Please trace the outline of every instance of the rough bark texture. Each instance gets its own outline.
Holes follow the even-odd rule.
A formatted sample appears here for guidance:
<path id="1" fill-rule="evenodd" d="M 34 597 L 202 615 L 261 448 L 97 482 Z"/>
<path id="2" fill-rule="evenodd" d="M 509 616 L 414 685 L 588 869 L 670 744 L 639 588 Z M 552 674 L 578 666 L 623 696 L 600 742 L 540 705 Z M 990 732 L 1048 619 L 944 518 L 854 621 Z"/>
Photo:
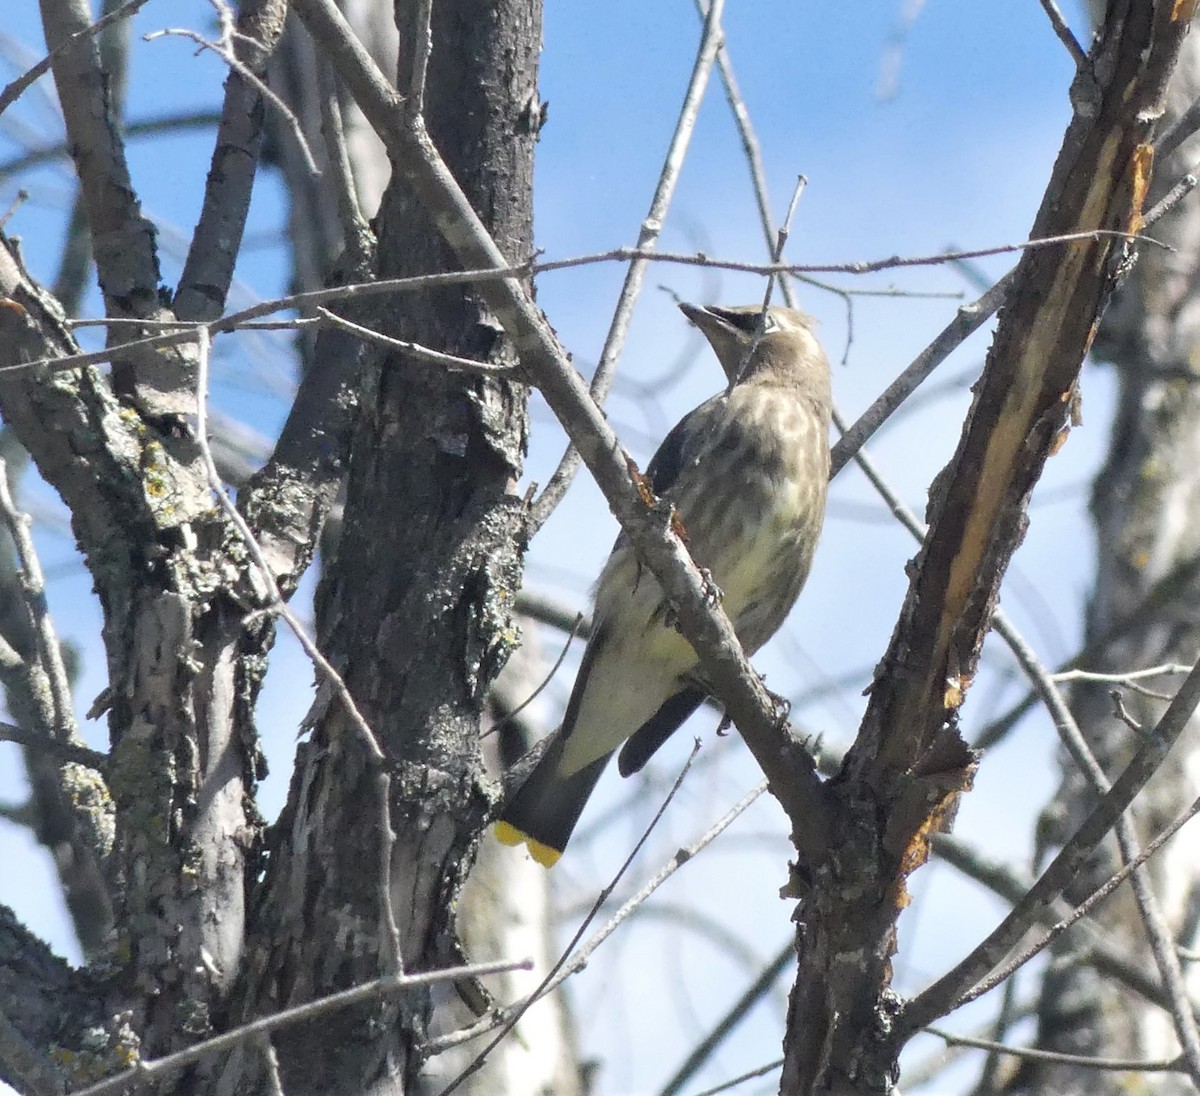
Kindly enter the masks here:
<path id="1" fill-rule="evenodd" d="M 459 903 L 459 933 L 468 956 L 516 955 L 533 957 L 535 965 L 531 971 L 514 971 L 487 981 L 487 988 L 499 1002 L 517 1001 L 535 990 L 560 953 L 555 931 L 560 913 L 554 900 L 554 878 L 523 851 L 487 839 Z M 489 1054 L 482 1067 L 468 1076 L 461 1089 L 468 1096 L 583 1096 L 586 1087 L 567 995 L 559 991 L 542 999 L 522 1016 L 513 1033 Z M 523 643 L 506 665 L 490 695 L 483 749 L 486 770 L 498 778 L 504 773 L 513 738 L 522 740 L 524 749 L 543 736 L 545 728 L 537 728 L 528 707 L 513 715 L 544 682 L 548 663 L 537 637 L 537 622 L 521 616 Z M 421 1081 L 420 1096 L 436 1096 L 473 1061 L 480 1046 L 473 1040 L 433 1058 Z M 473 1017 L 464 1002 L 453 996 L 440 1005 L 435 1020 L 438 1031 L 455 1032 L 469 1025 Z"/>
<path id="2" fill-rule="evenodd" d="M 1200 394 L 1195 381 L 1200 329 L 1200 206 L 1189 199 L 1154 226 L 1153 234 L 1176 250 L 1145 249 L 1101 327 L 1095 354 L 1117 367 L 1120 389 L 1108 459 L 1096 482 L 1092 498 L 1100 567 L 1087 621 L 1088 670 L 1118 672 L 1170 662 L 1191 662 L 1200 646 L 1197 605 L 1200 600 Z M 1149 1058 L 1172 1057 L 1178 1047 L 1169 1014 L 1126 986 L 1106 978 L 1089 965 L 1066 961 L 1079 940 L 1068 936 L 1044 979 L 1040 1001 L 1038 1047 L 1080 1054 Z M 1151 876 L 1177 942 L 1195 948 L 1200 914 L 1200 873 L 1193 838 L 1174 841 L 1150 866 Z M 1194 799 L 1198 725 L 1194 721 L 1138 804 L 1134 822 L 1145 839 Z M 1105 771 L 1116 774 L 1137 744 L 1137 736 L 1115 714 L 1107 685 L 1080 686 L 1072 699 L 1075 713 Z M 1090 1094 L 1128 1092 L 1129 1077 L 1062 1065 L 1028 1065 L 1019 1072 L 1015 1087 L 1023 1091 Z M 1096 800 L 1090 784 L 1067 758 L 1063 781 L 1041 829 L 1052 845 L 1070 831 Z M 1131 954 L 1143 954 L 1148 972 L 1154 970 L 1137 907 L 1127 890 L 1092 915 L 1110 940 Z M 1200 91 L 1200 43 L 1193 29 L 1173 78 L 1162 133 L 1194 103 Z M 1152 201 L 1195 164 L 1200 144 L 1194 137 L 1157 161 Z M 1153 726 L 1165 704 L 1137 693 L 1124 692 L 1124 706 L 1143 727 Z M 1143 1091 L 1159 1093 L 1194 1092 L 1184 1075 L 1145 1074 L 1137 1082 Z M 1107 878 L 1120 863 L 1113 846 L 1078 883 L 1080 896 Z"/>
<path id="3" fill-rule="evenodd" d="M 1120 254 L 1110 235 L 1137 229 L 1151 161 L 1146 142 L 1185 28 L 1173 3 L 1110 3 L 1105 27 L 1071 89 L 1077 107 L 1029 238 L 1101 231 L 1099 238 L 1024 254 L 955 455 L 932 486 L 926 540 L 912 567 L 912 582 L 888 651 L 878 669 L 863 724 L 839 774 L 826 789 L 833 826 L 825 848 L 798 834 L 799 972 L 790 1003 L 781 1089 L 785 1092 L 890 1092 L 895 1080 L 899 1047 L 917 1030 L 955 1006 L 954 973 L 910 1005 L 898 1003 L 889 988 L 896 919 L 907 902 L 905 879 L 927 856 L 927 836 L 948 824 L 960 793 L 969 786 L 975 761 L 956 731 L 956 714 L 974 674 L 1005 569 L 1024 532 L 1028 497 L 1047 459 L 1065 439 L 1076 378 L 1098 317 L 1114 284 Z"/>
<path id="4" fill-rule="evenodd" d="M 254 767 L 249 711 L 256 684 L 242 663 L 237 552 L 230 552 L 224 523 L 213 510 L 197 465 L 194 443 L 173 429 L 158 430 L 118 402 L 101 377 L 86 369 L 76 373 L 17 375 L 0 385 L 0 403 L 6 420 L 71 508 L 74 531 L 88 559 L 105 614 L 104 636 L 112 685 L 101 704 L 108 709 L 114 748 L 105 781 L 90 773 L 91 794 L 77 797 L 74 815 L 94 836 L 91 851 L 101 865 L 119 925 L 114 954 L 123 958 L 112 989 L 115 1000 L 131 1010 L 131 1022 L 149 1053 L 161 1053 L 204 1033 L 238 967 L 244 853 L 252 843 L 252 824 L 242 798 Z M 0 341 L 16 361 L 70 352 L 73 343 L 61 328 L 54 304 L 25 275 L 7 250 L 0 253 L 0 291 L 9 301 L 0 314 Z M 110 811 L 116 816 L 115 844 Z"/>
<path id="5" fill-rule="evenodd" d="M 312 741 L 303 748 L 273 849 L 275 870 L 259 923 L 264 935 L 255 963 L 258 1008 L 300 1000 L 396 969 L 423 970 L 446 964 L 456 951 L 451 910 L 474 853 L 487 801 L 479 762 L 478 729 L 485 694 L 515 641 L 510 612 L 519 581 L 523 502 L 512 493 L 525 444 L 525 390 L 512 382 L 450 373 L 394 355 L 379 363 L 369 379 L 354 434 L 343 537 L 323 579 L 317 606 L 321 640 L 383 747 L 394 842 L 381 826 L 383 782 L 335 700 L 319 705 Z M 540 28 L 537 4 L 460 0 L 434 5 L 426 106 L 427 128 L 477 210 L 508 254 L 530 250 L 533 129 L 526 108 L 534 96 Z M 280 1034 L 275 1041 L 288 1094 L 403 1091 L 420 1064 L 413 1052 L 427 1014 L 427 1002 L 408 999 L 397 1004 L 351 1010 Z M 472 295 L 454 290 L 401 299 L 376 320 L 386 333 L 478 360 L 511 363 L 513 350 Z M 413 196 L 393 183 L 377 220 L 381 277 L 451 269 L 457 264 Z M 396 11 L 402 44 L 420 40 L 413 24 L 417 4 L 399 4 Z M 407 88 L 411 63 L 402 55 L 398 87 Z"/>

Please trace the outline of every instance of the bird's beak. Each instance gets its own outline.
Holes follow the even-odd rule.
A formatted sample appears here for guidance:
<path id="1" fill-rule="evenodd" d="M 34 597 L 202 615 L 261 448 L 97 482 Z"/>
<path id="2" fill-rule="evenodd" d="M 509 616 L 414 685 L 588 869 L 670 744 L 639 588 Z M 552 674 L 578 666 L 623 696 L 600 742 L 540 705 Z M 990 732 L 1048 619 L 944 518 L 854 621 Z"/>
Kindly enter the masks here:
<path id="1" fill-rule="evenodd" d="M 736 327 L 726 317 L 721 314 L 721 310 L 706 306 L 699 306 L 684 302 L 680 302 L 678 306 L 685 316 L 707 336 L 711 338 L 713 334 L 728 336 L 733 335 L 736 331 Z"/>

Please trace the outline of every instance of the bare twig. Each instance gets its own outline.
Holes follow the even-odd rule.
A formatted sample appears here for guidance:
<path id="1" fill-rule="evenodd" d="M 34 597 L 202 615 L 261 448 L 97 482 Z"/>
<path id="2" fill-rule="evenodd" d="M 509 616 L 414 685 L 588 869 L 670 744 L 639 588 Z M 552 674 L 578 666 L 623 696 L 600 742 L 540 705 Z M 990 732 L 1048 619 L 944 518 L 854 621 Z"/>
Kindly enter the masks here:
<path id="1" fill-rule="evenodd" d="M 1140 867 L 1131 871 L 1130 880 L 1153 954 L 1170 1001 L 1170 1009 L 1185 1061 L 1194 1083 L 1200 1086 L 1200 1039 L 1173 938 L 1146 871 Z M 992 625 L 1008 632 L 1005 638 L 1050 712 L 1060 739 L 1095 791 L 1102 796 L 1111 791 L 1111 785 L 1049 672 L 1043 667 L 1030 647 L 1010 629 L 998 608 Z M 1116 836 L 1125 861 L 1131 864 L 1142 856 L 1129 813 L 1123 812 L 1115 821 Z"/>
<path id="2" fill-rule="evenodd" d="M 738 366 L 729 378 L 726 394 L 731 393 L 737 382 L 745 371 L 766 332 L 766 318 L 771 302 L 775 285 L 780 275 L 768 274 L 759 319 L 755 335 L 746 349 Z M 771 260 L 773 264 L 779 264 L 790 233 L 791 222 L 801 196 L 807 185 L 807 179 L 802 173 L 798 177 L 782 223 L 771 247 Z"/>
<path id="3" fill-rule="evenodd" d="M 7 722 L 0 721 L 0 741 L 9 741 L 46 754 L 60 761 L 77 763 L 104 772 L 108 762 L 108 755 L 71 742 L 60 741 Z"/>
<path id="4" fill-rule="evenodd" d="M 1061 245 L 1107 235 L 1153 243 L 1148 237 L 1124 233 L 1094 233 L 1088 232 L 1046 238 L 974 252 L 945 253 L 941 255 L 824 267 L 777 263 L 754 263 L 658 252 L 640 253 L 633 249 L 618 249 L 568 259 L 421 275 L 304 292 L 270 300 L 224 316 L 207 324 L 212 335 L 236 330 L 264 316 L 289 309 L 308 310 L 333 302 L 463 284 L 487 285 L 583 265 L 623 261 L 639 256 L 649 262 L 694 265 L 767 276 L 793 275 L 822 270 L 850 272 L 885 269 L 889 264 L 904 265 L 936 264 L 957 257 Z M 0 364 L 0 373 L 38 368 L 67 369 L 110 360 L 113 356 L 130 349 L 163 347 L 189 342 L 193 325 L 185 321 L 145 321 L 141 325 L 149 329 L 160 325 L 176 332 L 116 345 L 105 350 L 59 358 L 43 358 L 28 362 Z M 111 320 L 74 321 L 75 327 L 95 323 L 120 323 L 119 317 Z M 963 312 L 989 304 L 990 293 Z"/>
<path id="5" fill-rule="evenodd" d="M 1200 696 L 1200 673 L 1195 670 L 1153 732 L 1126 770 L 1032 886 L 999 925 L 971 954 L 901 1008 L 895 1038 L 903 1040 L 929 1024 L 916 1024 L 923 1015 L 930 1021 L 990 991 L 1114 891 L 1133 871 L 1152 856 L 1200 810 L 1200 798 L 1176 818 L 1164 831 L 1074 910 L 1070 917 L 1058 921 L 1047 934 L 1008 962 L 999 965 L 1034 920 L 1044 920 L 1053 903 L 1114 825 L 1115 820 L 1157 768 L 1154 760 L 1160 753 L 1165 755 Z"/>
<path id="6" fill-rule="evenodd" d="M 730 261 L 713 259 L 705 255 L 661 252 L 641 252 L 635 248 L 618 248 L 562 260 L 540 262 L 533 265 L 534 273 L 584 266 L 611 261 L 626 261 L 636 258 L 670 264 L 713 268 L 758 275 L 836 273 L 859 275 L 918 266 L 940 266 L 963 260 L 1022 252 L 1073 243 L 1119 240 L 1152 245 L 1169 252 L 1177 250 L 1169 244 L 1141 233 L 1107 229 L 1066 233 L 984 248 L 906 257 L 895 255 L 881 259 L 829 264 L 783 264 Z"/>
<path id="7" fill-rule="evenodd" d="M 586 966 L 595 950 L 668 879 L 717 837 L 768 789 L 764 781 L 749 792 L 699 838 L 690 845 L 680 848 L 668 862 L 639 891 L 626 901 L 613 917 L 580 949 L 572 954 L 569 961 L 543 986 L 515 1006 L 524 1010 L 537 1000 L 555 990 L 570 976 Z M 430 1040 L 425 1049 L 429 1056 L 440 1053 L 492 1031 L 501 1021 L 490 1017 L 471 1027 Z"/>
<path id="8" fill-rule="evenodd" d="M 237 57 L 234 47 L 234 41 L 249 41 L 234 32 L 227 40 L 213 41 L 188 28 L 165 28 L 146 35 L 144 40 L 149 41 L 165 37 L 181 37 L 194 42 L 201 48 L 214 52 L 243 80 L 276 108 L 285 121 L 300 149 L 307 169 L 313 177 L 320 176 L 321 172 L 299 120 L 291 109 L 262 79 Z M 249 42 L 254 47 L 259 43 Z"/>
<path id="9" fill-rule="evenodd" d="M 154 1083 L 204 1058 L 247 1042 L 282 1027 L 317 1019 L 333 1011 L 414 989 L 466 979 L 517 970 L 529 970 L 532 965 L 530 959 L 512 962 L 495 962 L 456 967 L 425 973 L 384 977 L 262 1017 L 183 1050 L 156 1060 L 146 1061 L 96 1084 L 75 1091 L 71 1096 L 103 1096 Z"/>
<path id="10" fill-rule="evenodd" d="M 451 369 L 466 371 L 479 374 L 508 375 L 514 371 L 511 365 L 487 363 L 434 350 L 418 344 L 388 336 L 338 315 L 323 306 L 317 310 L 324 321 L 356 335 L 366 341 L 403 352 L 414 360 L 425 361 Z"/>
<path id="11" fill-rule="evenodd" d="M 124 4 L 87 27 L 73 33 L 34 66 L 0 90 L 0 116 L 35 82 L 49 71 L 55 58 L 81 40 L 97 35 L 116 22 L 130 17 L 146 4 L 149 0 L 127 0 Z"/>
<path id="12" fill-rule="evenodd" d="M 988 321 L 1002 304 L 1013 282 L 1012 273 L 1003 278 L 972 304 L 960 307 L 954 319 L 885 390 L 833 446 L 831 452 L 831 479 L 846 463 L 951 352 Z"/>
<path id="13" fill-rule="evenodd" d="M 1179 1059 L 1133 1059 L 1094 1057 L 1011 1046 L 995 1041 L 957 1034 L 931 1025 L 924 1031 L 945 1041 L 948 1045 L 981 1049 L 1030 1061 L 1057 1063 L 1104 1071 L 1162 1072 L 1184 1072 Z"/>
<path id="14" fill-rule="evenodd" d="M 583 613 L 577 613 L 573 624 L 569 629 L 566 638 L 554 663 L 538 685 L 523 701 L 491 725 L 480 737 L 485 738 L 491 736 L 517 718 L 544 690 L 557 673 L 570 649 L 570 645 L 584 619 Z"/>
<path id="15" fill-rule="evenodd" d="M 1198 168 L 1193 168 L 1172 186 L 1143 217 L 1143 227 L 1148 228 L 1164 216 L 1197 187 L 1198 181 L 1196 172 Z"/>
<path id="16" fill-rule="evenodd" d="M 636 248 L 637 256 L 631 260 L 614 312 L 609 331 L 590 385 L 591 395 L 602 406 L 608 394 L 617 361 L 623 349 L 632 315 L 641 290 L 648 264 L 646 256 L 654 251 L 666 217 L 687 152 L 714 61 L 723 37 L 720 22 L 725 0 L 712 0 L 706 14 L 700 41 L 688 86 L 646 219 L 642 223 Z M 543 524 L 564 496 L 580 464 L 579 453 L 571 446 L 564 454 L 541 495 L 535 502 L 527 519 L 531 535 Z"/>
<path id="17" fill-rule="evenodd" d="M 30 519 L 18 510 L 10 493 L 6 463 L 0 458 L 0 516 L 13 542 L 21 570 L 19 580 L 36 648 L 27 662 L 25 672 L 29 678 L 30 691 L 40 698 L 39 708 L 45 731 L 59 744 L 81 747 L 71 693 L 69 676 L 62 658 L 62 650 L 45 599 L 45 582 L 37 552 L 29 531 Z"/>
<path id="18" fill-rule="evenodd" d="M 1186 675 L 1192 667 L 1177 663 L 1166 663 L 1158 666 L 1137 670 L 1108 673 L 1071 669 L 1050 674 L 1051 680 L 1057 683 L 1077 682 L 1081 681 L 1127 685 L 1149 678 L 1167 676 L 1179 676 Z"/>
<path id="19" fill-rule="evenodd" d="M 588 913 L 559 957 L 538 986 L 510 1012 L 501 1030 L 438 1095 L 448 1096 L 481 1067 L 487 1056 L 513 1029 L 532 1004 L 547 992 L 570 955 L 627 871 L 657 825 L 685 779 L 700 748 L 700 744 L 697 740 L 678 776 L 652 819 L 609 883 L 603 888 Z"/>
<path id="20" fill-rule="evenodd" d="M 248 525 L 222 485 L 207 439 L 207 421 L 206 414 L 208 367 L 210 352 L 209 327 L 197 324 L 195 331 L 198 353 L 197 387 L 198 397 L 195 434 L 211 489 L 228 517 L 240 534 L 265 586 L 268 595 L 266 609 L 285 621 L 308 656 L 329 686 L 334 691 L 375 763 L 381 763 L 385 758 L 377 738 L 358 708 L 342 678 L 324 656 L 285 601 L 275 581 L 274 575 Z"/>
<path id="21" fill-rule="evenodd" d="M 564 632 L 568 632 L 585 639 L 591 635 L 592 621 L 575 608 L 559 602 L 542 593 L 525 588 L 518 593 L 515 608 L 518 613 Z"/>
<path id="22" fill-rule="evenodd" d="M 1072 32 L 1055 0 L 1040 0 L 1040 4 L 1045 12 L 1056 35 L 1066 48 L 1077 68 L 1084 66 L 1087 62 L 1087 55 Z"/>
<path id="23" fill-rule="evenodd" d="M 1083 919 L 1066 900 L 1060 898 L 1049 906 L 1039 923 L 1060 933 L 1059 923 L 1076 925 L 1085 938 L 1081 951 L 1089 964 L 1102 973 L 1113 978 L 1160 1007 L 1169 1008 L 1169 1002 L 1160 984 L 1154 980 L 1142 959 L 1120 950 L 1111 937 L 1092 922 Z M 948 834 L 938 834 L 933 839 L 932 846 L 934 854 L 969 878 L 979 883 L 1012 905 L 1021 901 L 1032 885 L 1033 881 L 1004 864 L 989 858 L 963 840 Z"/>
<path id="24" fill-rule="evenodd" d="M 780 1058 L 754 1069 L 746 1072 L 716 1086 L 698 1092 L 693 1096 L 716 1096 L 748 1081 L 762 1077 L 779 1069 L 783 1065 L 784 1059 Z"/>
<path id="25" fill-rule="evenodd" d="M 790 940 L 730 1008 L 721 1019 L 693 1050 L 683 1064 L 660 1090 L 658 1096 L 676 1096 L 748 1014 L 768 992 L 790 963 L 795 961 L 795 942 Z"/>

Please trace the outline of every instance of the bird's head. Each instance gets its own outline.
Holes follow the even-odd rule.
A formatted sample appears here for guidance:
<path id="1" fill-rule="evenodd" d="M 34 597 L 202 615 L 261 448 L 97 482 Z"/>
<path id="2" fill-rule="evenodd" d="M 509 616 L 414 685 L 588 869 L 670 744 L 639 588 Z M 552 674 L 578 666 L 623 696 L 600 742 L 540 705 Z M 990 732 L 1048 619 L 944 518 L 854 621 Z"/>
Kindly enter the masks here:
<path id="1" fill-rule="evenodd" d="M 761 305 L 729 306 L 701 306 L 681 302 L 679 308 L 706 336 L 731 383 L 750 380 L 754 375 L 772 373 L 782 380 L 790 380 L 827 391 L 829 367 L 826 357 L 812 330 L 814 322 L 806 313 L 788 307 L 770 307 L 764 315 Z"/>

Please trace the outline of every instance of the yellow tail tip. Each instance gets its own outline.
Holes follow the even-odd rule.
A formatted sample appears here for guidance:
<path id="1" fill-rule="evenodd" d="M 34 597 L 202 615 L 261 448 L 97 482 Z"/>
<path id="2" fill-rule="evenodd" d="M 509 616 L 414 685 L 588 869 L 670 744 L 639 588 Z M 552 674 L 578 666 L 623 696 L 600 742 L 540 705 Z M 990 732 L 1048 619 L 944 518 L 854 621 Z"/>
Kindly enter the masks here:
<path id="1" fill-rule="evenodd" d="M 536 862 L 548 869 L 554 866 L 562 855 L 562 850 L 552 848 L 528 836 L 506 821 L 497 821 L 494 827 L 495 836 L 503 845 L 516 846 L 523 843 L 527 845 L 529 853 Z"/>

